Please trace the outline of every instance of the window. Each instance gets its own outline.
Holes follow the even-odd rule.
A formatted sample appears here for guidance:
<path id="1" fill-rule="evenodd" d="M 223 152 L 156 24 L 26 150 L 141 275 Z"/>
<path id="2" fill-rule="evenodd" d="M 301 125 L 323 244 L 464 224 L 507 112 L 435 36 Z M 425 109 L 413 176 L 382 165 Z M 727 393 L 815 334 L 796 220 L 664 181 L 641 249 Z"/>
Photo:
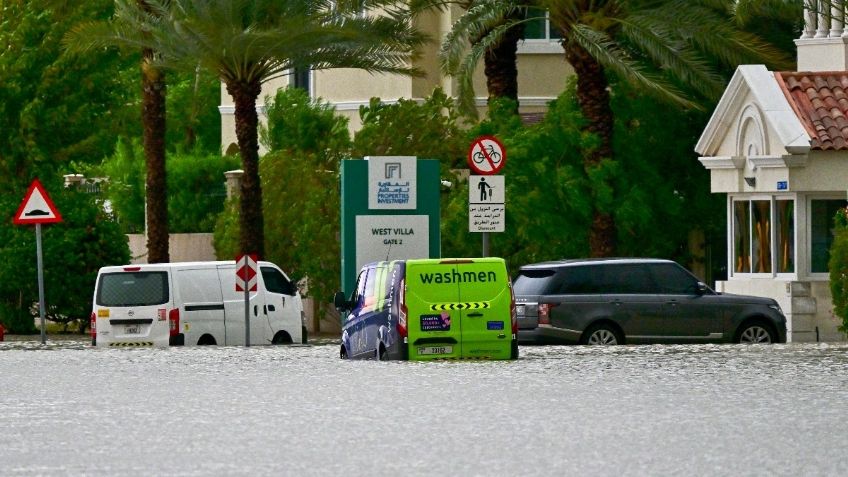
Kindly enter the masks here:
<path id="1" fill-rule="evenodd" d="M 556 271 L 552 269 L 529 269 L 525 270 L 521 270 L 514 282 L 514 290 L 517 295 L 535 295 L 550 294 L 555 292 L 559 280 L 556 276 Z M 567 275 L 571 269 L 567 269 L 565 273 Z"/>
<path id="2" fill-rule="evenodd" d="M 167 303 L 169 299 L 168 278 L 167 272 L 156 272 L 111 273 L 101 275 L 98 289 L 97 300 L 97 305 L 118 307 L 137 306 L 135 307 L 158 305 Z"/>
<path id="3" fill-rule="evenodd" d="M 291 85 L 296 88 L 300 88 L 304 90 L 308 93 L 310 93 L 310 86 L 311 72 L 310 68 L 297 67 L 292 71 L 292 76 Z"/>
<path id="4" fill-rule="evenodd" d="M 775 250 L 776 268 L 776 273 L 792 273 L 795 269 L 795 257 L 794 238 L 795 234 L 794 225 L 794 200 L 780 200 L 775 202 L 775 222 L 776 246 Z"/>
<path id="5" fill-rule="evenodd" d="M 528 8 L 526 16 L 529 20 L 525 23 L 524 40 L 537 40 L 556 41 L 562 39 L 562 35 L 556 28 L 551 26 L 548 12 L 538 8 Z"/>
<path id="6" fill-rule="evenodd" d="M 294 288 L 291 282 L 285 278 L 285 276 L 276 269 L 268 267 L 261 267 L 261 272 L 266 289 L 270 291 L 268 292 L 294 296 Z"/>
<path id="7" fill-rule="evenodd" d="M 679 266 L 674 264 L 667 263 L 665 264 L 656 264 L 648 265 L 659 287 L 660 293 L 682 295 L 687 294 L 691 295 L 697 293 L 697 280 L 690 274 Z"/>
<path id="8" fill-rule="evenodd" d="M 846 206 L 846 201 L 840 199 L 832 200 L 812 200 L 810 204 L 810 227 L 811 253 L 810 257 L 811 263 L 810 271 L 813 273 L 825 273 L 829 272 L 828 262 L 829 260 L 829 251 L 834 239 L 834 220 L 837 210 Z"/>
<path id="9" fill-rule="evenodd" d="M 734 200 L 732 204 L 733 269 L 734 273 L 752 273 L 767 274 L 795 272 L 795 252 L 794 201 L 773 197 L 766 199 L 744 200 Z"/>

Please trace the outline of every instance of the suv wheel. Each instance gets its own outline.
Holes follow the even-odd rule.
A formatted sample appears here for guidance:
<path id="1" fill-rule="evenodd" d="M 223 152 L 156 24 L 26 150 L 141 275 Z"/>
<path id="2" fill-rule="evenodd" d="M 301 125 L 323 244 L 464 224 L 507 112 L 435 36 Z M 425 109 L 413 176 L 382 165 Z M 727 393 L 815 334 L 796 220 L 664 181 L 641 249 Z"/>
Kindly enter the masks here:
<path id="1" fill-rule="evenodd" d="M 619 331 L 611 326 L 603 323 L 599 323 L 590 327 L 584 334 L 583 340 L 582 344 L 593 345 L 614 345 L 623 344 L 624 340 Z"/>
<path id="2" fill-rule="evenodd" d="M 770 328 L 764 324 L 755 322 L 743 326 L 738 335 L 737 343 L 746 344 L 769 344 L 775 342 L 775 338 Z"/>

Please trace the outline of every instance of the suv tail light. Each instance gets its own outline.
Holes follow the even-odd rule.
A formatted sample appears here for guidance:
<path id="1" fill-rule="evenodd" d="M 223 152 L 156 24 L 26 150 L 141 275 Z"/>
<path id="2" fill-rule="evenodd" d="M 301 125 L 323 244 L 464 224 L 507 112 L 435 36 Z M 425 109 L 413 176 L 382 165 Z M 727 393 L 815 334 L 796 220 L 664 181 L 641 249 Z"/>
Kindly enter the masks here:
<path id="1" fill-rule="evenodd" d="M 90 334 L 92 345 L 96 345 L 96 316 L 95 312 L 92 312 L 90 316 Z"/>
<path id="2" fill-rule="evenodd" d="M 399 308 L 397 328 L 400 337 L 405 339 L 408 335 L 407 318 L 408 309 L 405 303 L 405 294 L 406 290 L 405 285 L 405 279 L 401 279 L 399 286 Z"/>
<path id="3" fill-rule="evenodd" d="M 538 306 L 538 324 L 550 324 L 550 309 L 557 305 L 554 305 L 546 303 L 539 303 Z"/>
<path id="4" fill-rule="evenodd" d="M 179 310 L 180 309 L 176 308 L 169 311 L 168 317 L 169 323 L 169 336 L 176 336 L 179 331 L 179 322 L 180 318 L 179 314 Z"/>

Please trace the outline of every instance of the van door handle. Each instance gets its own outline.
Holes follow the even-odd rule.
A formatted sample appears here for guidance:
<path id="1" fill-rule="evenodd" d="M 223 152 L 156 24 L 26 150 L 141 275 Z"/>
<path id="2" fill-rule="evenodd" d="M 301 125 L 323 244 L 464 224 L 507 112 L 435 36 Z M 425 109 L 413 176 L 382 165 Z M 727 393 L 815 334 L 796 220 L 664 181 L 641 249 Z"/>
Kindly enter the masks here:
<path id="1" fill-rule="evenodd" d="M 470 313 L 466 315 L 469 317 L 482 317 L 483 315 L 483 313 L 477 312 L 475 313 Z"/>
<path id="2" fill-rule="evenodd" d="M 258 305 L 254 305 L 254 316 L 258 316 Z"/>

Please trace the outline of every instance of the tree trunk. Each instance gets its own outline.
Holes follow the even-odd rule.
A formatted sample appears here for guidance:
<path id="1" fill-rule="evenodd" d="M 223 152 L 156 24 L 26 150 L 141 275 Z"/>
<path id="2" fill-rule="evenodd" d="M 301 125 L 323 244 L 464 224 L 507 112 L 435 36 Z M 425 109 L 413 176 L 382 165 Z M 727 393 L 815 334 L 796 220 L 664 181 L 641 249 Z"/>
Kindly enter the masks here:
<path id="1" fill-rule="evenodd" d="M 518 84 L 517 57 L 518 41 L 522 38 L 524 30 L 524 24 L 519 24 L 506 31 L 500 42 L 488 49 L 484 57 L 484 71 L 487 83 L 488 101 L 500 98 L 507 98 L 515 101 L 514 114 L 518 114 Z M 506 20 L 521 20 L 521 14 L 517 11 Z"/>
<path id="2" fill-rule="evenodd" d="M 142 67 L 142 106 L 143 144 L 147 168 L 146 183 L 146 212 L 148 263 L 169 263 L 169 237 L 165 159 L 166 109 L 165 103 L 166 91 L 165 75 L 161 70 L 151 65 L 153 51 L 146 48 L 143 52 Z"/>
<path id="3" fill-rule="evenodd" d="M 613 120 L 608 84 L 603 67 L 583 48 L 573 43 L 564 46 L 567 60 L 574 69 L 577 77 L 577 101 L 587 124 L 583 130 L 597 135 L 600 139 L 599 147 L 584 158 L 584 167 L 587 173 L 600 166 L 603 160 L 614 160 L 612 148 Z M 616 254 L 616 229 L 614 219 L 610 210 L 612 204 L 598 204 L 597 199 L 594 203 L 593 217 L 589 238 L 591 257 L 608 257 Z"/>
<path id="4" fill-rule="evenodd" d="M 248 82 L 232 81 L 226 84 L 227 90 L 234 100 L 235 108 L 235 123 L 237 140 L 242 160 L 243 173 L 241 187 L 239 224 L 240 222 L 240 250 L 242 254 L 256 253 L 260 258 L 264 258 L 264 226 L 262 208 L 262 194 L 258 168 L 259 157 L 258 150 L 258 115 L 256 109 L 256 101 L 261 91 L 261 84 L 257 81 Z"/>

